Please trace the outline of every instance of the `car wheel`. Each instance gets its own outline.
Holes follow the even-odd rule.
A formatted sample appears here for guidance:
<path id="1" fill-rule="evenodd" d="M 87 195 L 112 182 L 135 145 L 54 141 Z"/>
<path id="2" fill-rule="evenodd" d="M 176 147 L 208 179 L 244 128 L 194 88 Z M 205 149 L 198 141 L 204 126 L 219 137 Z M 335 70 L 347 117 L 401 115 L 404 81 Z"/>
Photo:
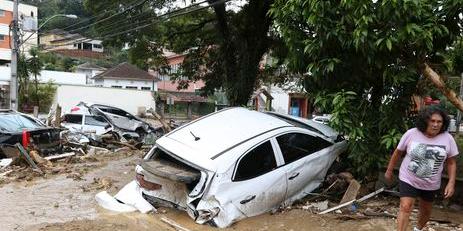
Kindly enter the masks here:
<path id="1" fill-rule="evenodd" d="M 139 142 L 143 141 L 146 134 L 146 132 L 141 128 L 137 128 L 135 131 L 138 135 L 139 136 L 138 141 L 141 141 Z"/>

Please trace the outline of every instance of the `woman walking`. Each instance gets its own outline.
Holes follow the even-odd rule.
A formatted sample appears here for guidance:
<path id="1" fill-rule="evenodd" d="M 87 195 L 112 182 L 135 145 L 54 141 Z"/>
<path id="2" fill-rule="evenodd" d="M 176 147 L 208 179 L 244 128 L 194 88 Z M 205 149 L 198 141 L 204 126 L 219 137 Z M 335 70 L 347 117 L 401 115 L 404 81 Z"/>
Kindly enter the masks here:
<path id="1" fill-rule="evenodd" d="M 454 139 L 447 131 L 450 121 L 449 117 L 444 111 L 437 107 L 428 107 L 419 113 L 416 123 L 416 127 L 409 130 L 403 135 L 389 162 L 385 175 L 386 180 L 390 183 L 393 177 L 393 170 L 400 158 L 404 156 L 399 172 L 400 210 L 398 216 L 398 231 L 406 231 L 409 221 L 409 217 L 415 203 L 416 199 L 419 199 L 419 210 L 417 227 L 413 228 L 416 231 L 422 230 L 425 226 L 431 215 L 433 199 L 440 189 L 442 173 L 445 164 L 449 179 L 444 191 L 444 197 L 449 198 L 453 195 L 456 175 L 456 157 L 459 153 Z"/>

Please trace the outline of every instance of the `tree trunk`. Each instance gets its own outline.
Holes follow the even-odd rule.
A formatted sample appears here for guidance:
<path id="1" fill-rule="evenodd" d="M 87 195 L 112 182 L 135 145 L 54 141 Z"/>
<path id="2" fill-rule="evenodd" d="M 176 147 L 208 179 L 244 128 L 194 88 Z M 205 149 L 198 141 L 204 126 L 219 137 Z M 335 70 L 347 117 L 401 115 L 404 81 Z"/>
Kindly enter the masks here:
<path id="1" fill-rule="evenodd" d="M 222 38 L 220 46 L 223 63 L 223 68 L 225 72 L 225 82 L 223 85 L 226 90 L 227 97 L 231 106 L 245 106 L 253 93 L 259 71 L 259 63 L 263 55 L 269 49 L 269 42 L 267 36 L 271 21 L 267 14 L 273 1 L 269 0 L 250 1 L 242 13 L 242 29 L 239 34 L 231 28 L 230 23 L 225 10 L 225 3 L 214 5 L 214 11 L 217 18 L 217 22 L 216 26 Z M 219 0 L 208 0 L 209 5 Z"/>
<path id="2" fill-rule="evenodd" d="M 40 100 L 38 94 L 38 83 L 37 74 L 34 75 L 35 79 L 35 90 L 36 104 L 39 108 L 40 111 L 40 107 L 39 100 Z"/>
<path id="3" fill-rule="evenodd" d="M 452 89 L 447 88 L 444 82 L 440 76 L 440 75 L 435 72 L 429 65 L 425 63 L 423 68 L 422 69 L 422 74 L 434 84 L 444 95 L 451 103 L 461 111 L 463 111 L 463 102 Z"/>

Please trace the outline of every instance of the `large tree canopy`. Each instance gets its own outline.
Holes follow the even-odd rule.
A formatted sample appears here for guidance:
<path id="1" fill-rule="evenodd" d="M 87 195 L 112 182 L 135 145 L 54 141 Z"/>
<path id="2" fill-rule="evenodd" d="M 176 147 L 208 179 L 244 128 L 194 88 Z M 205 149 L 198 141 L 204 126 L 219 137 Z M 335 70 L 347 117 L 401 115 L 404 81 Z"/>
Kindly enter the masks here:
<path id="1" fill-rule="evenodd" d="M 126 42 L 130 45 L 129 58 L 132 62 L 143 68 L 160 66 L 163 62 L 160 57 L 164 48 L 179 53 L 186 53 L 187 56 L 177 77 L 187 77 L 191 82 L 200 79 L 205 80 L 206 86 L 203 90 L 205 94 L 211 94 L 216 89 L 223 88 L 227 94 L 229 101 L 232 105 L 245 105 L 249 99 L 256 85 L 259 72 L 258 65 L 264 53 L 268 51 L 272 44 L 272 39 L 269 31 L 272 19 L 267 15 L 273 0 L 250 0 L 238 9 L 231 10 L 227 8 L 227 1 L 221 0 L 208 0 L 209 8 L 205 8 L 201 5 L 196 5 L 186 10 L 179 10 L 172 6 L 173 0 L 122 1 L 118 0 L 86 0 L 85 5 L 94 13 L 110 11 L 114 14 L 123 12 L 112 20 L 108 20 L 95 25 L 95 29 L 103 37 L 139 26 L 151 22 L 149 26 L 139 30 L 135 30 L 105 39 L 107 44 L 123 46 Z M 166 8 L 175 13 L 168 14 L 163 17 L 158 17 Z M 181 80 L 182 85 L 188 83 Z"/>
<path id="2" fill-rule="evenodd" d="M 381 166 L 386 154 L 395 144 L 407 125 L 405 118 L 406 113 L 411 108 L 410 101 L 412 94 L 417 92 L 416 85 L 423 75 L 427 77 L 431 76 L 429 66 L 440 73 L 445 73 L 445 54 L 462 35 L 462 12 L 463 2 L 459 0 L 358 0 L 354 1 L 350 0 L 275 0 L 271 13 L 275 20 L 274 26 L 288 45 L 287 67 L 290 71 L 303 73 L 307 76 L 305 89 L 319 96 L 317 103 L 321 106 L 328 107 L 334 116 L 333 126 L 343 131 L 349 136 L 351 153 L 349 157 L 357 172 L 364 173 Z"/>

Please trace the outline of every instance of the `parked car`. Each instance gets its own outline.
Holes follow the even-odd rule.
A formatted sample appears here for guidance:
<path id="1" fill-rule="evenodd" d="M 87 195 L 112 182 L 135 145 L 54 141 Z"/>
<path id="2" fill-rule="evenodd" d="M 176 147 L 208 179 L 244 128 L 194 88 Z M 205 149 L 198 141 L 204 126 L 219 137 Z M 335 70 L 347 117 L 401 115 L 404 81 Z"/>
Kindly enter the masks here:
<path id="1" fill-rule="evenodd" d="M 207 223 L 220 227 L 226 227 L 235 222 L 244 218 L 261 214 L 284 205 L 289 205 L 305 196 L 319 186 L 336 157 L 346 149 L 346 140 L 334 138 L 307 124 L 302 124 L 290 117 L 286 118 L 241 108 L 229 108 L 206 116 L 180 127 L 157 140 L 155 145 L 136 168 L 136 179 L 139 188 L 130 193 L 121 190 L 116 197 L 121 202 L 128 198 L 121 193 L 133 195 L 140 192 L 145 201 L 125 204 L 142 204 L 147 201 L 156 206 L 171 206 L 185 211 L 199 224 Z"/>
<path id="2" fill-rule="evenodd" d="M 331 119 L 331 115 L 324 115 L 320 116 L 314 116 L 312 120 L 315 122 L 323 124 L 328 124 Z"/>
<path id="3" fill-rule="evenodd" d="M 60 135 L 61 129 L 48 127 L 40 121 L 28 115 L 11 110 L 0 110 L 0 158 L 5 158 L 6 154 L 1 150 L 5 147 L 10 147 L 18 143 L 22 143 L 23 135 L 23 131 L 28 132 L 27 136 L 33 141 L 41 155 L 45 155 L 60 151 L 61 147 L 60 140 Z"/>
<path id="4" fill-rule="evenodd" d="M 136 138 L 142 141 L 146 134 L 156 131 L 156 129 L 138 117 L 122 109 L 115 107 L 107 105 L 90 103 L 80 102 L 74 109 L 73 107 L 71 114 L 88 114 L 103 117 L 115 130 L 119 131 L 126 138 Z"/>

